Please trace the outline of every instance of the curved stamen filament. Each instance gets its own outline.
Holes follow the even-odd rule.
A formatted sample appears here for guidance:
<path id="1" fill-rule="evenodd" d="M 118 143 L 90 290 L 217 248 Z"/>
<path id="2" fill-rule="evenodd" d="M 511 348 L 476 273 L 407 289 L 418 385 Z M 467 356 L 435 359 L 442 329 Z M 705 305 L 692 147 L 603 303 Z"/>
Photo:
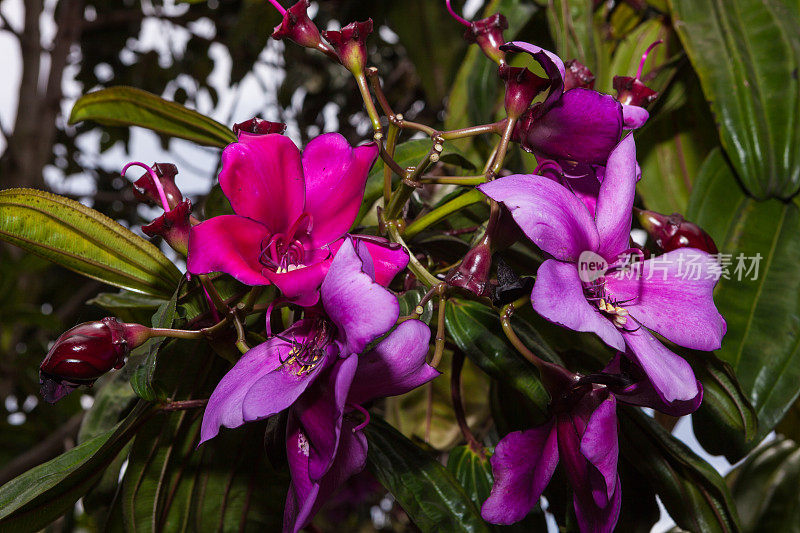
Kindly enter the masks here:
<path id="1" fill-rule="evenodd" d="M 152 178 L 157 190 L 165 212 L 170 212 L 170 208 L 164 190 L 158 177 L 154 170 L 149 166 L 141 162 L 135 161 L 127 164 L 121 171 L 121 175 L 124 179 L 127 170 L 132 166 L 138 166 L 146 170 Z"/>
<path id="2" fill-rule="evenodd" d="M 446 0 L 446 7 L 450 15 L 457 21 L 461 24 L 468 27 L 471 26 L 471 22 L 456 14 L 451 5 L 451 0 Z"/>
<path id="3" fill-rule="evenodd" d="M 350 404 L 350 407 L 360 412 L 365 418 L 363 422 L 357 426 L 352 429 L 353 433 L 354 433 L 363 429 L 369 424 L 370 420 L 370 415 L 368 411 L 361 406 L 357 404 Z"/>
<path id="4" fill-rule="evenodd" d="M 664 41 L 660 39 L 651 44 L 646 50 L 642 56 L 638 70 L 635 79 L 640 79 L 641 77 L 644 65 L 649 54 L 655 47 Z"/>

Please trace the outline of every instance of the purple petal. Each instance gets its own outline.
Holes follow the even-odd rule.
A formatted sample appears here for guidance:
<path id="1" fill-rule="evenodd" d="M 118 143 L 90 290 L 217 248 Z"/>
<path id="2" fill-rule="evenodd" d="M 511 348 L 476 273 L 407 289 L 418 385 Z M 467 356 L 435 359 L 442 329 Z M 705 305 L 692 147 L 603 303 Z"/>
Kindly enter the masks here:
<path id="1" fill-rule="evenodd" d="M 637 129 L 643 126 L 649 118 L 649 112 L 642 107 L 624 104 L 622 106 L 623 122 L 624 124 L 623 128 L 627 130 Z"/>
<path id="2" fill-rule="evenodd" d="M 618 329 L 593 306 L 586 299 L 576 265 L 550 259 L 545 261 L 539 268 L 531 297 L 533 308 L 546 319 L 576 331 L 596 333 L 607 345 L 623 351 L 625 343 Z"/>
<path id="3" fill-rule="evenodd" d="M 544 109 L 549 109 L 562 95 L 564 88 L 564 80 L 566 76 L 566 71 L 563 61 L 554 53 L 532 44 L 520 41 L 514 41 L 501 46 L 501 50 L 519 52 L 525 52 L 529 54 L 541 65 L 551 82 L 550 92 L 543 103 Z"/>
<path id="4" fill-rule="evenodd" d="M 393 332 L 379 343 L 374 349 L 359 357 L 359 363 L 347 403 L 360 404 L 379 398 L 403 394 L 439 376 L 440 372 L 425 363 L 430 339 L 430 328 L 420 320 L 407 320 L 399 325 Z"/>
<path id="5" fill-rule="evenodd" d="M 330 468 L 335 457 L 339 443 L 345 404 L 358 364 L 358 356 L 352 355 L 342 359 L 338 359 L 328 371 L 319 377 L 311 388 L 296 401 L 294 410 L 308 440 L 310 449 L 308 474 L 313 481 L 319 480 Z"/>
<path id="6" fill-rule="evenodd" d="M 204 413 L 201 430 L 201 443 L 217 435 L 220 427 L 234 428 L 242 425 L 246 420 L 243 414 L 243 403 L 248 392 L 261 378 L 274 372 L 292 349 L 292 344 L 278 338 L 274 337 L 253 348 L 241 357 L 234 366 L 221 380 L 210 397 Z M 301 342 L 309 335 L 311 321 L 301 321 L 281 335 L 285 338 L 296 339 Z M 276 413 L 287 407 L 293 400 L 286 402 L 287 398 L 276 394 L 272 411 Z"/>
<path id="7" fill-rule="evenodd" d="M 334 258 L 327 275 L 322 283 L 321 294 L 323 306 L 331 319 L 338 328 L 339 337 L 344 339 L 343 354 L 360 354 L 371 341 L 389 331 L 395 324 L 399 315 L 399 305 L 396 297 L 376 282 L 362 270 L 362 261 L 356 253 L 352 240 L 348 238 L 344 242 Z"/>
<path id="8" fill-rule="evenodd" d="M 712 255 L 692 248 L 681 248 L 637 264 L 627 271 L 622 271 L 606 276 L 606 290 L 615 300 L 620 301 L 634 319 L 647 328 L 653 330 L 676 344 L 693 349 L 709 351 L 720 348 L 722 338 L 726 331 L 726 323 L 714 305 L 713 290 L 722 270 Z"/>
<path id="9" fill-rule="evenodd" d="M 290 413 L 287 429 L 287 457 L 292 479 L 286 501 L 283 529 L 283 533 L 297 533 L 311 522 L 314 516 L 334 492 L 352 476 L 362 471 L 366 463 L 367 449 L 367 440 L 361 431 L 354 432 L 354 423 L 344 420 L 338 453 L 328 473 L 318 482 L 312 481 L 308 472 L 310 451 L 308 440 L 297 421 Z"/>
<path id="10" fill-rule="evenodd" d="M 250 385 L 242 401 L 242 413 L 244 421 L 260 420 L 278 413 L 293 404 L 317 378 L 324 369 L 336 360 L 338 353 L 334 345 L 327 347 L 325 355 L 310 371 L 304 369 L 296 362 L 288 362 L 274 366 L 271 371 L 253 379 L 247 378 Z M 294 340 L 299 343 L 310 342 L 316 332 L 312 330 L 313 320 L 304 321 L 305 334 L 299 335 L 290 330 L 285 331 L 281 336 Z M 291 356 L 291 349 L 281 354 L 281 359 L 285 361 Z"/>
<path id="11" fill-rule="evenodd" d="M 631 361 L 634 357 L 631 353 L 628 357 L 618 352 L 602 372 L 607 373 L 621 375 L 633 380 L 632 384 L 624 387 L 609 385 L 609 389 L 619 401 L 633 405 L 648 407 L 669 415 L 679 417 L 693 413 L 700 406 L 703 396 L 702 384 L 698 381 L 698 393 L 693 399 L 684 401 L 679 400 L 671 403 L 665 402 L 658 394 L 652 384 L 642 370 Z"/>
<path id="12" fill-rule="evenodd" d="M 618 439 L 616 409 L 614 395 L 608 395 L 605 399 L 597 406 L 589 419 L 580 443 L 580 452 L 594 468 L 589 468 L 589 475 L 595 501 L 600 506 L 604 506 L 611 500 L 616 488 L 618 452 Z"/>
<path id="13" fill-rule="evenodd" d="M 304 209 L 305 190 L 300 151 L 289 138 L 279 134 L 258 135 L 247 135 L 226 147 L 222 155 L 222 169 L 219 175 L 220 185 L 236 214 L 262 222 L 274 233 L 284 232 L 295 222 Z"/>
<path id="14" fill-rule="evenodd" d="M 372 260 L 375 281 L 384 287 L 388 286 L 397 274 L 407 267 L 409 259 L 408 253 L 398 243 L 392 243 L 385 239 L 378 237 L 366 237 L 352 236 L 354 240 L 367 250 Z"/>
<path id="15" fill-rule="evenodd" d="M 618 476 L 615 483 L 616 489 L 611 500 L 606 506 L 601 508 L 596 505 L 591 499 L 576 493 L 573 498 L 573 503 L 579 528 L 582 533 L 612 533 L 614 530 L 619 518 L 621 507 L 621 488 Z"/>
<path id="16" fill-rule="evenodd" d="M 261 250 L 261 242 L 270 235 L 267 227 L 260 223 L 246 218 L 234 215 L 225 215 L 211 218 L 192 228 L 189 238 L 187 264 L 187 271 L 196 274 L 204 274 L 212 272 L 225 272 L 246 285 L 267 285 L 271 282 L 262 275 L 263 266 L 258 261 Z"/>
<path id="17" fill-rule="evenodd" d="M 515 221 L 532 242 L 558 260 L 576 262 L 583 251 L 597 249 L 599 240 L 596 226 L 589 212 L 581 201 L 565 187 L 543 176 L 531 175 L 514 175 L 495 180 L 478 186 L 481 191 L 489 197 L 504 204 L 510 211 Z"/>
<path id="18" fill-rule="evenodd" d="M 623 333 L 626 342 L 631 351 L 627 352 L 647 376 L 659 397 L 666 403 L 673 405 L 677 402 L 694 402 L 702 392 L 690 365 L 682 358 L 668 349 L 650 333 L 644 327 L 637 330 Z"/>
<path id="19" fill-rule="evenodd" d="M 603 165 L 620 138 L 623 122 L 621 104 L 612 97 L 589 89 L 575 88 L 567 92 L 537 119 L 530 122 L 526 130 L 522 132 L 521 144 L 526 150 L 541 153 L 553 159 L 583 162 Z"/>
<path id="20" fill-rule="evenodd" d="M 542 426 L 529 430 L 510 433 L 499 442 L 490 460 L 494 478 L 494 483 L 489 498 L 482 504 L 481 515 L 486 521 L 496 524 L 511 524 L 523 519 L 537 504 L 555 469 L 559 459 L 556 426 L 551 422 Z"/>
<path id="21" fill-rule="evenodd" d="M 608 159 L 598 197 L 595 218 L 600 240 L 599 253 L 612 263 L 619 253 L 629 248 L 633 203 L 635 194 L 636 178 L 636 151 L 633 136 L 628 134 L 611 153 Z"/>
<path id="22" fill-rule="evenodd" d="M 302 163 L 305 180 L 305 211 L 312 215 L 313 227 L 311 234 L 312 246 L 319 247 L 337 240 L 347 232 L 355 219 L 362 201 L 369 170 L 378 154 L 378 147 L 374 143 L 352 148 L 345 138 L 337 133 L 328 133 L 317 137 L 308 143 L 302 154 Z"/>

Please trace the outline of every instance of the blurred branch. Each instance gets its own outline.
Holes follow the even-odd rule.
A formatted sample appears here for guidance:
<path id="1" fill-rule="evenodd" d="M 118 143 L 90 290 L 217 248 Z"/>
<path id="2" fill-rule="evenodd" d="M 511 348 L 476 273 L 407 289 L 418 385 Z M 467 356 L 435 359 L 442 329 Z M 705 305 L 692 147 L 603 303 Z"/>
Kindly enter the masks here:
<path id="1" fill-rule="evenodd" d="M 65 442 L 69 440 L 75 441 L 83 416 L 83 411 L 73 416 L 63 425 L 55 430 L 44 440 L 26 452 L 9 462 L 4 468 L 0 469 L 0 486 L 28 470 L 57 456 L 66 449 Z"/>

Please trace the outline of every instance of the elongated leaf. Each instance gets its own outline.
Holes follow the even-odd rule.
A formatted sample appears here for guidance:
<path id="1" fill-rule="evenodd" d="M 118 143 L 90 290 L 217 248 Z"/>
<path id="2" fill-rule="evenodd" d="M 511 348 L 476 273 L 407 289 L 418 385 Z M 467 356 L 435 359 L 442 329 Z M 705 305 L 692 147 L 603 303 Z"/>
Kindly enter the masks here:
<path id="1" fill-rule="evenodd" d="M 170 295 L 181 276 L 177 268 L 152 244 L 102 214 L 75 201 L 46 192 L 30 189 L 9 189 L 0 192 L 0 238 L 65 267 L 91 278 L 132 291 L 159 296 Z"/>
<path id="2" fill-rule="evenodd" d="M 620 439 L 620 450 L 623 457 L 645 478 L 660 497 L 669 514 L 681 528 L 690 531 L 715 532 L 739 532 L 737 512 L 724 481 L 717 471 L 693 452 L 688 446 L 676 439 L 638 409 L 624 407 L 618 410 L 622 435 Z"/>
<path id="3" fill-rule="evenodd" d="M 800 393 L 800 332 L 796 318 L 800 313 L 800 272 L 797 267 L 800 262 L 800 212 L 795 204 L 772 200 L 760 202 L 746 196 L 737 183 L 729 166 L 718 150 L 711 154 L 704 164 L 691 197 L 688 217 L 706 229 L 726 255 L 722 278 L 715 292 L 715 303 L 729 325 L 717 356 L 731 365 L 742 387 L 758 414 L 758 433 L 753 445 L 770 432 L 783 416 Z"/>
<path id="4" fill-rule="evenodd" d="M 141 401 L 128 416 L 114 428 L 85 442 L 54 459 L 32 469 L 0 487 L 0 528 L 4 531 L 35 531 L 41 529 L 66 512 L 100 477 L 105 469 L 134 435 L 139 426 L 149 414 L 151 408 Z"/>
<path id="5" fill-rule="evenodd" d="M 609 68 L 611 46 L 603 38 L 604 26 L 602 9 L 595 11 L 593 0 L 549 0 L 547 13 L 550 31 L 556 44 L 556 52 L 565 60 L 576 59 L 588 67 L 597 76 L 602 80 Z"/>
<path id="6" fill-rule="evenodd" d="M 371 422 L 364 430 L 369 442 L 368 467 L 382 485 L 390 491 L 416 525 L 423 533 L 445 531 L 488 532 L 488 528 L 480 517 L 479 510 L 453 476 L 437 461 L 383 421 L 373 417 Z"/>
<path id="7" fill-rule="evenodd" d="M 779 437 L 775 440 L 759 448 L 740 465 L 728 474 L 726 478 L 740 514 L 742 531 L 746 533 L 756 533 L 766 531 L 793 533 L 800 531 L 800 453 L 800 447 L 792 440 Z"/>
<path id="8" fill-rule="evenodd" d="M 530 421 L 532 426 L 545 421 L 549 396 L 541 384 L 538 374 L 533 366 L 522 358 L 507 340 L 503 332 L 496 312 L 476 302 L 456 299 L 451 299 L 448 303 L 446 315 L 447 330 L 457 346 L 480 368 L 491 377 L 512 387 L 540 408 L 539 419 Z M 550 350 L 534 329 L 521 320 L 516 320 L 514 324 L 515 330 L 528 347 L 545 359 L 558 361 L 558 356 Z"/>
<path id="9" fill-rule="evenodd" d="M 121 320 L 126 322 L 147 323 L 159 306 L 165 303 L 165 299 L 141 294 L 123 290 L 118 293 L 100 293 L 85 303 L 95 305 L 109 312 Z"/>
<path id="10" fill-rule="evenodd" d="M 72 124 L 86 120 L 92 120 L 104 125 L 123 126 L 140 126 L 168 136 L 186 139 L 202 145 L 221 147 L 236 141 L 236 137 L 230 129 L 214 120 L 199 113 L 150 93 L 132 87 L 118 86 L 93 92 L 83 96 L 75 103 L 68 122 Z"/>
<path id="11" fill-rule="evenodd" d="M 795 194 L 800 187 L 800 83 L 797 72 L 800 67 L 800 23 L 796 6 L 789 0 L 671 0 L 674 25 L 700 79 L 704 92 L 717 120 L 723 147 L 748 192 L 760 199 L 776 197 L 787 198 Z"/>

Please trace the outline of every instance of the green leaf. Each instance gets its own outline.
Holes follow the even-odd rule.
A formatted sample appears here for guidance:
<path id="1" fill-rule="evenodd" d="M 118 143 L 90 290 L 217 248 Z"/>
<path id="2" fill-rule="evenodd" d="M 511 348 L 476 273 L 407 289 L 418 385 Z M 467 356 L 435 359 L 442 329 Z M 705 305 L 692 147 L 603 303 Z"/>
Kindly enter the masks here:
<path id="1" fill-rule="evenodd" d="M 4 531 L 36 531 L 46 526 L 64 513 L 98 481 L 104 470 L 117 456 L 150 413 L 150 406 L 141 401 L 128 416 L 114 428 L 79 445 L 52 460 L 28 471 L 0 487 L 0 529 Z"/>
<path id="2" fill-rule="evenodd" d="M 77 202 L 51 193 L 30 189 L 9 189 L 0 192 L 0 238 L 51 261 L 88 277 L 128 290 L 158 296 L 170 296 L 181 275 L 177 268 L 153 245 L 104 215 Z"/>
<path id="3" fill-rule="evenodd" d="M 690 531 L 715 532 L 739 532 L 736 509 L 724 481 L 718 472 L 694 453 L 688 446 L 675 438 L 638 409 L 623 407 L 618 410 L 621 431 L 620 450 L 623 457 L 644 477 L 659 496 L 670 515 L 681 528 Z"/>
<path id="4" fill-rule="evenodd" d="M 663 91 L 676 70 L 675 62 L 669 63 L 668 51 L 673 43 L 677 38 L 669 25 L 659 18 L 655 18 L 644 22 L 628 33 L 617 46 L 609 67 L 595 83 L 595 88 L 604 93 L 615 94 L 613 87 L 613 77 L 618 76 L 635 76 L 643 53 L 654 41 L 661 40 L 665 42 L 652 50 L 648 56 L 641 77 L 647 80 L 648 87 L 659 92 Z M 658 73 L 654 80 L 650 80 L 647 76 Z"/>
<path id="5" fill-rule="evenodd" d="M 160 305 L 166 302 L 164 298 L 159 298 L 123 290 L 118 293 L 100 293 L 85 303 L 95 305 L 111 313 L 118 318 L 126 322 L 146 323 Z"/>
<path id="6" fill-rule="evenodd" d="M 414 312 L 426 291 L 419 289 L 412 289 L 405 292 L 398 296 L 398 302 L 400 306 L 400 316 L 407 316 Z M 419 319 L 429 325 L 433 315 L 433 300 L 436 298 L 433 298 L 428 301 L 424 307 L 423 312 Z"/>
<path id="7" fill-rule="evenodd" d="M 383 194 L 384 172 L 384 163 L 379 159 L 372 168 L 367 180 L 362 204 L 353 226 L 358 226 L 362 220 L 370 211 L 374 204 Z M 417 165 L 430 151 L 433 142 L 429 139 L 414 139 L 397 145 L 394 154 L 394 159 L 402 169 Z M 440 160 L 444 163 L 468 169 L 474 169 L 475 165 L 465 156 L 463 152 L 454 146 L 452 142 L 445 142 Z M 392 174 L 393 183 L 397 183 L 400 178 Z"/>
<path id="8" fill-rule="evenodd" d="M 475 532 L 489 532 L 480 515 L 478 509 L 458 482 L 441 464 L 382 420 L 374 417 L 364 431 L 369 441 L 367 464 L 371 472 L 386 489 L 390 491 L 415 524 L 423 533 L 444 531 Z"/>
<path id="9" fill-rule="evenodd" d="M 220 147 L 236 141 L 236 137 L 230 129 L 214 120 L 188 108 L 142 90 L 131 87 L 119 86 L 92 92 L 83 96 L 75 103 L 68 123 L 73 124 L 86 120 L 92 120 L 103 125 L 118 126 L 139 126 L 172 137 L 182 138 L 202 145 Z"/>
<path id="10" fill-rule="evenodd" d="M 468 356 L 473 363 L 491 377 L 512 387 L 523 395 L 539 408 L 538 420 L 531 420 L 532 425 L 543 422 L 547 416 L 547 409 L 550 398 L 541 383 L 536 369 L 520 355 L 507 340 L 502 330 L 499 318 L 496 312 L 489 308 L 476 302 L 454 298 L 449 300 L 446 311 L 446 324 L 447 330 L 457 346 Z M 517 319 L 514 323 L 515 331 L 529 349 L 544 359 L 552 361 L 560 361 L 558 357 L 533 328 L 523 321 Z"/>
<path id="11" fill-rule="evenodd" d="M 610 59 L 610 48 L 603 40 L 603 9 L 595 11 L 593 0 L 552 0 L 547 13 L 550 31 L 555 42 L 558 55 L 566 60 L 575 58 L 588 67 L 597 76 L 601 79 L 609 69 Z"/>
<path id="12" fill-rule="evenodd" d="M 726 477 L 739 512 L 742 531 L 746 533 L 754 533 L 770 531 L 781 532 L 800 532 L 800 455 L 800 447 L 792 440 L 779 437 L 773 441 L 760 447 Z"/>
<path id="13" fill-rule="evenodd" d="M 700 80 L 717 122 L 723 147 L 748 192 L 759 199 L 792 197 L 800 188 L 800 82 L 797 77 L 800 66 L 800 22 L 796 7 L 791 0 L 671 0 L 673 22 Z"/>
<path id="14" fill-rule="evenodd" d="M 756 444 L 774 428 L 800 393 L 800 324 L 797 319 L 800 314 L 800 271 L 796 268 L 800 261 L 800 213 L 795 203 L 784 203 L 778 200 L 758 201 L 748 197 L 738 185 L 732 171 L 719 150 L 714 150 L 703 165 L 690 201 L 688 217 L 707 230 L 723 253 L 730 254 L 731 263 L 727 269 L 729 279 L 721 279 L 715 291 L 715 304 L 727 322 L 728 328 L 717 356 L 731 365 L 741 385 L 758 414 L 758 434 L 752 445 Z M 745 270 L 758 264 L 758 274 Z"/>

